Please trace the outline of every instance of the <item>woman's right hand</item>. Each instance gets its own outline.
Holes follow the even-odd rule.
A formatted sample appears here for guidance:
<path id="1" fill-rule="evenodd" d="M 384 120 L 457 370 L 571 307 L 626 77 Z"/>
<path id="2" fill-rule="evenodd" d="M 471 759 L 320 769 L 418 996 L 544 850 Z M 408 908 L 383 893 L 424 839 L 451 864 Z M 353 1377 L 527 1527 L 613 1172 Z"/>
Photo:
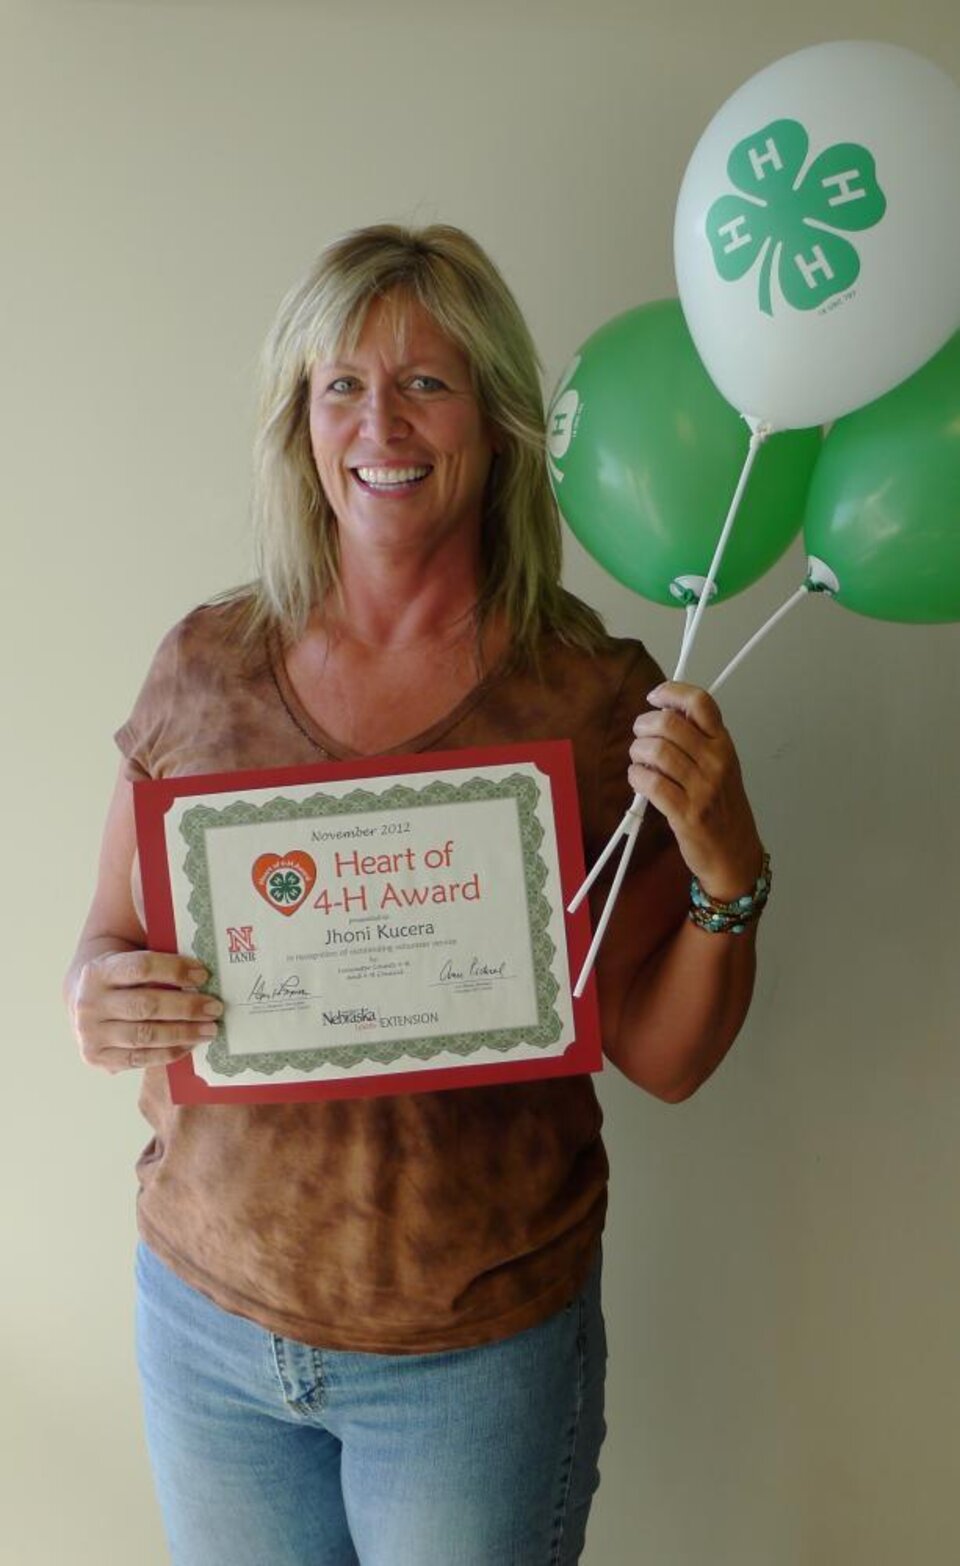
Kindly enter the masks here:
<path id="1" fill-rule="evenodd" d="M 76 971 L 69 992 L 69 1013 L 84 1062 L 111 1073 L 174 1062 L 217 1033 L 216 1019 L 223 1015 L 223 1002 L 199 991 L 210 975 L 193 958 L 139 949 L 91 955 Z"/>

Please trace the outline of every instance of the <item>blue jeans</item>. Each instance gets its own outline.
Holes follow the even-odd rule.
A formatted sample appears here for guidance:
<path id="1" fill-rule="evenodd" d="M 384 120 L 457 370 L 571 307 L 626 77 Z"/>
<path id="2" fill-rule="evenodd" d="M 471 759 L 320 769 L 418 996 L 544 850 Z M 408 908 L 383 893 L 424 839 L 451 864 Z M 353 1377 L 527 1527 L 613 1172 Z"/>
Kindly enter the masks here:
<path id="1" fill-rule="evenodd" d="M 319 1350 L 273 1334 L 245 1319 L 225 1312 L 177 1277 L 143 1244 L 138 1251 L 138 1350 L 148 1443 L 173 1561 L 179 1566 L 571 1566 L 580 1558 L 604 1434 L 603 1387 L 606 1354 L 598 1262 L 582 1294 L 546 1321 L 511 1337 L 475 1348 L 430 1354 L 395 1355 Z"/>

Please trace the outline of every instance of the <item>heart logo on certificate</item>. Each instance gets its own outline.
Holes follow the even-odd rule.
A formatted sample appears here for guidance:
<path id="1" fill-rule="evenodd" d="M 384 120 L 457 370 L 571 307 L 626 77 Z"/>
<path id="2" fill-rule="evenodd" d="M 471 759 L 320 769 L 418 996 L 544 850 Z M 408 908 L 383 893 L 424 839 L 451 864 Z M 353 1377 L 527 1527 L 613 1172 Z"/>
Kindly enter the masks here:
<path id="1" fill-rule="evenodd" d="M 252 868 L 253 885 L 268 904 L 283 915 L 290 916 L 299 908 L 308 896 L 316 881 L 316 864 L 309 855 L 297 849 L 281 856 L 274 853 L 262 853 L 255 861 Z"/>

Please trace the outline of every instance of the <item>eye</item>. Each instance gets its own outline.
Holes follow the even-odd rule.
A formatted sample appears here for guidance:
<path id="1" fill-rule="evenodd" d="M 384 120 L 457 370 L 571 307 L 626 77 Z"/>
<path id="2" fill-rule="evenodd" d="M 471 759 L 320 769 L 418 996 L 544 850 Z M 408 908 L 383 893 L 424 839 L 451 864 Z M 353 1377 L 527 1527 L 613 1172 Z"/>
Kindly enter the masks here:
<path id="1" fill-rule="evenodd" d="M 337 395 L 343 395 L 348 394 L 356 389 L 358 384 L 354 377 L 342 376 L 336 378 L 328 384 L 327 390 Z"/>
<path id="2" fill-rule="evenodd" d="M 431 391 L 446 390 L 446 384 L 437 377 L 426 374 L 418 374 L 411 378 L 409 385 L 413 390 Z"/>

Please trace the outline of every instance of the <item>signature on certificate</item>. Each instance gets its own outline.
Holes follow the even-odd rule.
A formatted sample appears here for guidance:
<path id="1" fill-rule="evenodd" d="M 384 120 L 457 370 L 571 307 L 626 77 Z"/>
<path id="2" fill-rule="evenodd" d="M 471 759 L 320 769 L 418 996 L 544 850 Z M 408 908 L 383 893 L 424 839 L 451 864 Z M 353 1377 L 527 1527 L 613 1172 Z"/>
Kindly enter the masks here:
<path id="1" fill-rule="evenodd" d="M 281 1000 L 298 999 L 308 1000 L 314 997 L 303 988 L 298 975 L 290 975 L 278 981 L 272 988 L 267 985 L 262 975 L 258 974 L 252 987 L 248 998 L 249 1002 L 258 1003 Z"/>
<path id="2" fill-rule="evenodd" d="M 452 959 L 446 959 L 439 971 L 437 983 L 444 984 L 476 980 L 499 980 L 513 977 L 507 970 L 507 964 L 505 959 L 499 962 L 486 962 L 473 955 L 468 961 L 456 962 Z"/>

